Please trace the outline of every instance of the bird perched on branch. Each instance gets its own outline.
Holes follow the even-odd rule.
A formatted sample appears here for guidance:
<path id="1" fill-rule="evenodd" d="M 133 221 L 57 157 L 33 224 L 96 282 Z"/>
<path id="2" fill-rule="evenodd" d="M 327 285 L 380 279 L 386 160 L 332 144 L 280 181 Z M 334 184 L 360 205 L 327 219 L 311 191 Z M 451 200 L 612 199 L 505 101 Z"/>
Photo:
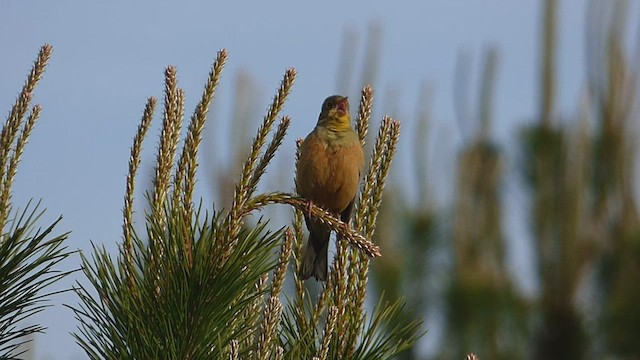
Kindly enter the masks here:
<path id="1" fill-rule="evenodd" d="M 352 128 L 349 111 L 349 103 L 347 97 L 335 95 L 325 99 L 316 126 L 301 144 L 297 170 L 296 186 L 298 194 L 310 202 L 326 210 L 348 224 L 351 215 L 364 161 L 363 149 L 357 134 Z M 312 276 L 321 281 L 326 281 L 328 272 L 328 246 L 331 229 L 307 213 L 304 218 L 310 234 L 300 271 L 301 277 L 306 280 Z"/>

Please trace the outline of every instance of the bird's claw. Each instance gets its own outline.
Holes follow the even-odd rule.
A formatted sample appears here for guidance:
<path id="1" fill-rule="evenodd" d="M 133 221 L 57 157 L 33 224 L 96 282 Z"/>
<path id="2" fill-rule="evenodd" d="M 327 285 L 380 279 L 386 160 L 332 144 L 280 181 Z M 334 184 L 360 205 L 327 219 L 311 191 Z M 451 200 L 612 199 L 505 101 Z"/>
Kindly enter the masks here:
<path id="1" fill-rule="evenodd" d="M 311 217 L 312 213 L 313 202 L 311 200 L 307 200 L 306 209 L 308 217 Z"/>

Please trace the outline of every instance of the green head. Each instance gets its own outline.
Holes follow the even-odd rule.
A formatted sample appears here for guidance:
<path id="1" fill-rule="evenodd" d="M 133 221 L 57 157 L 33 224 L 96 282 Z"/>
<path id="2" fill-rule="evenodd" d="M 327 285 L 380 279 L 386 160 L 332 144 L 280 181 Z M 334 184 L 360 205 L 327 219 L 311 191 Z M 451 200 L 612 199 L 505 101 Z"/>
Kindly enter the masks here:
<path id="1" fill-rule="evenodd" d="M 318 125 L 333 131 L 342 131 L 351 130 L 351 123 L 349 111 L 349 104 L 348 99 L 349 98 L 337 95 L 332 95 L 324 100 L 317 124 Z"/>

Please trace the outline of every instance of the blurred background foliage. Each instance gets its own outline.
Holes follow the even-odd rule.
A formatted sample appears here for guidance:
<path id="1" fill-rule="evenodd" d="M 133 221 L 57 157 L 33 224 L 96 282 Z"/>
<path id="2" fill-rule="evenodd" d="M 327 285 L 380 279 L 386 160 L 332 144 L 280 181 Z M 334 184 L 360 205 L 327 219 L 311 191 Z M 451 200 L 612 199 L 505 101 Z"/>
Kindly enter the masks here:
<path id="1" fill-rule="evenodd" d="M 461 359 L 471 351 L 486 359 L 531 359 L 636 358 L 640 352 L 640 226 L 637 210 L 637 164 L 638 50 L 632 47 L 640 38 L 629 39 L 627 1 L 590 1 L 585 30 L 587 83 L 573 116 L 561 118 L 556 111 L 557 0 L 544 0 L 540 20 L 538 113 L 514 134 L 510 144 L 497 143 L 492 136 L 492 104 L 495 97 L 507 96 L 494 87 L 500 72 L 500 49 L 488 47 L 482 58 L 478 92 L 470 88 L 472 58 L 461 50 L 454 79 L 454 101 L 462 142 L 457 151 L 452 197 L 443 203 L 437 201 L 438 177 L 446 177 L 445 171 L 433 171 L 446 162 L 437 153 L 442 141 L 430 134 L 432 86 L 426 82 L 418 96 L 420 105 L 401 141 L 409 149 L 411 169 L 396 171 L 383 201 L 375 241 L 382 247 L 383 257 L 372 261 L 371 289 L 379 295 L 407 301 L 406 311 L 425 321 L 424 341 L 403 355 L 403 359 Z M 336 90 L 355 99 L 363 85 L 375 85 L 383 38 L 383 26 L 375 21 L 365 33 L 363 62 L 358 66 L 359 33 L 352 29 L 345 31 L 338 65 Z M 252 129 L 250 119 L 257 119 L 259 110 L 248 106 L 260 91 L 249 74 L 240 74 L 236 81 L 236 103 L 234 117 L 233 138 L 242 138 L 242 129 Z M 533 292 L 524 291 L 513 269 L 526 263 L 525 259 L 508 259 L 516 242 L 515 236 L 526 237 L 534 266 L 526 275 L 535 286 Z M 237 165 L 219 164 L 212 185 L 221 203 L 227 203 Z M 515 193 L 523 206 L 524 230 L 506 231 L 514 226 L 507 213 L 506 198 Z M 382 111 L 398 118 L 394 101 L 399 95 L 397 87 L 383 90 Z M 401 176 L 413 177 L 418 186 L 415 195 Z M 289 171 L 283 170 L 271 174 L 277 183 Z M 242 142 L 236 142 L 238 159 L 242 159 Z"/>

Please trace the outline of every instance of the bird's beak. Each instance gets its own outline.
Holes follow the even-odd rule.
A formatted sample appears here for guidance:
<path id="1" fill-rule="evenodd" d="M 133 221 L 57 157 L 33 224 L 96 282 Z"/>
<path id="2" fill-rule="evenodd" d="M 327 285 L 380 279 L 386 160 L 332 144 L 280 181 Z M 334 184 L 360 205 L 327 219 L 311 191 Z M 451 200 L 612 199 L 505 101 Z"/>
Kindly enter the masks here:
<path id="1" fill-rule="evenodd" d="M 343 116 L 347 114 L 348 110 L 348 98 L 346 97 L 342 99 L 337 103 L 336 107 L 339 116 Z"/>

